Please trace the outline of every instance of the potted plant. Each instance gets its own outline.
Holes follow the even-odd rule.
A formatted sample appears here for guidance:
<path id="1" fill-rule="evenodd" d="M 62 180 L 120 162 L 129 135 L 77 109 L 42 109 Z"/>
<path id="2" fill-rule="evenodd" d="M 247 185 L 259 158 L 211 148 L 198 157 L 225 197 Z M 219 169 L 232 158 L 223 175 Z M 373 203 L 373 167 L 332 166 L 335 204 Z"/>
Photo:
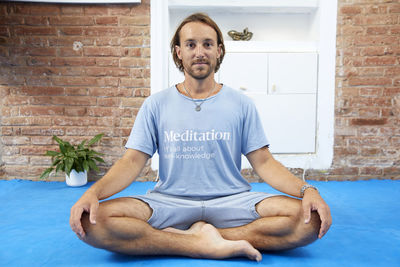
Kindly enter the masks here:
<path id="1" fill-rule="evenodd" d="M 96 163 L 100 162 L 104 163 L 104 160 L 99 156 L 103 156 L 104 154 L 94 151 L 90 147 L 101 139 L 105 134 L 101 133 L 92 138 L 91 140 L 86 143 L 86 140 L 82 141 L 79 145 L 75 146 L 72 145 L 68 142 L 63 140 L 56 136 L 52 138 L 58 143 L 60 151 L 47 151 L 44 155 L 53 157 L 51 167 L 48 168 L 41 174 L 40 179 L 47 178 L 53 170 L 57 173 L 62 170 L 66 175 L 66 183 L 70 186 L 81 186 L 87 184 L 87 172 L 91 170 L 100 171 Z"/>

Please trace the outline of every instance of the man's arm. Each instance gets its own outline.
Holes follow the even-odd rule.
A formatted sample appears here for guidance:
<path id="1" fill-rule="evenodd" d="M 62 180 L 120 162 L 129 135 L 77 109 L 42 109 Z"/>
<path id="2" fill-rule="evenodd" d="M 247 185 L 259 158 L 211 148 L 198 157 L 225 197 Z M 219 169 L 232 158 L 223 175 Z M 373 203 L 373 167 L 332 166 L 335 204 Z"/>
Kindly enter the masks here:
<path id="1" fill-rule="evenodd" d="M 99 205 L 99 200 L 107 198 L 121 191 L 130 185 L 140 173 L 150 156 L 138 150 L 128 149 L 123 156 L 123 157 L 116 162 L 105 175 L 105 176 L 91 186 L 75 204 L 71 209 L 70 221 L 70 225 L 73 231 L 82 237 L 85 235 L 81 223 L 81 219 L 83 212 L 88 212 L 90 215 L 90 222 L 95 225 L 96 221 L 97 210 Z"/>
<path id="2" fill-rule="evenodd" d="M 300 195 L 301 187 L 307 184 L 295 176 L 280 163 L 273 158 L 267 147 L 263 147 L 246 155 L 254 170 L 263 180 L 274 188 L 284 193 L 297 197 L 301 197 Z M 317 211 L 321 219 L 321 227 L 319 237 L 320 239 L 327 232 L 332 222 L 332 220 L 329 207 L 315 189 L 310 188 L 306 189 L 302 200 L 303 210 L 306 218 L 305 223 L 309 223 L 311 216 L 311 211 Z"/>

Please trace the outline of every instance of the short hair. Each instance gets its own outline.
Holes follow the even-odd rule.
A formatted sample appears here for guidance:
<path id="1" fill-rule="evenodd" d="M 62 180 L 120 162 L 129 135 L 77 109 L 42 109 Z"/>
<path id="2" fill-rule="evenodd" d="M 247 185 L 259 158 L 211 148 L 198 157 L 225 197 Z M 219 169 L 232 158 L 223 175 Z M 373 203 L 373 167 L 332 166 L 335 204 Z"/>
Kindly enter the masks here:
<path id="1" fill-rule="evenodd" d="M 184 66 L 183 68 L 182 60 L 179 59 L 177 54 L 175 50 L 175 45 L 180 46 L 180 32 L 183 26 L 191 22 L 198 22 L 203 23 L 213 28 L 217 35 L 217 45 L 220 46 L 221 44 L 221 56 L 217 59 L 217 63 L 214 71 L 217 72 L 219 69 L 225 54 L 225 47 L 222 33 L 218 26 L 207 14 L 203 13 L 194 13 L 183 20 L 177 29 L 171 41 L 170 46 L 174 62 L 178 69 L 182 72 L 184 71 Z"/>

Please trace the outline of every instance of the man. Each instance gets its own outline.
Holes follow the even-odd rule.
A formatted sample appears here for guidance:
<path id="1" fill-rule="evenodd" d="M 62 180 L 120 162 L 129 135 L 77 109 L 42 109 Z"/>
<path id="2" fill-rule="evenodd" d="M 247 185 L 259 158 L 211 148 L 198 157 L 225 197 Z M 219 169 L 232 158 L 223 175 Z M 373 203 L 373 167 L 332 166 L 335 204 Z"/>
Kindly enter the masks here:
<path id="1" fill-rule="evenodd" d="M 222 258 L 244 256 L 257 261 L 261 260 L 260 250 L 283 250 L 306 245 L 323 236 L 330 228 L 331 220 L 329 208 L 316 189 L 297 178 L 272 157 L 268 149 L 268 143 L 263 132 L 261 123 L 253 103 L 244 95 L 226 86 L 215 82 L 214 75 L 221 63 L 225 52 L 222 35 L 217 25 L 206 15 L 197 13 L 188 17 L 179 26 L 171 43 L 171 47 L 176 65 L 185 74 L 185 80 L 179 84 L 147 98 L 139 112 L 126 146 L 127 150 L 123 157 L 114 164 L 105 176 L 88 189 L 71 210 L 70 226 L 84 242 L 96 247 L 133 255 L 179 255 L 204 258 Z M 113 199 L 99 203 L 99 201 L 109 197 L 129 186 L 139 174 L 147 161 L 157 150 L 160 156 L 160 180 L 153 191 L 145 195 Z M 257 174 L 271 186 L 285 193 L 303 199 L 299 199 L 256 192 L 249 192 L 250 186 L 240 174 L 241 154 L 245 154 Z"/>

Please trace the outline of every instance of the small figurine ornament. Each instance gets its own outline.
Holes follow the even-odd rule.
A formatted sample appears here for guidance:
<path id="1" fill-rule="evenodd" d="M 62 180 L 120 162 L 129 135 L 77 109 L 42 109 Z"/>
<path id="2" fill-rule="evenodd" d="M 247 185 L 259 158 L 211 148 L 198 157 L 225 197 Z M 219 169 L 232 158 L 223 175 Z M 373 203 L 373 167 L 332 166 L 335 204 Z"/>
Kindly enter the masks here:
<path id="1" fill-rule="evenodd" d="M 247 41 L 251 39 L 253 35 L 253 33 L 248 31 L 248 30 L 247 26 L 243 31 L 244 32 L 238 32 L 234 30 L 229 31 L 228 34 L 233 40 L 237 41 L 242 40 Z"/>

